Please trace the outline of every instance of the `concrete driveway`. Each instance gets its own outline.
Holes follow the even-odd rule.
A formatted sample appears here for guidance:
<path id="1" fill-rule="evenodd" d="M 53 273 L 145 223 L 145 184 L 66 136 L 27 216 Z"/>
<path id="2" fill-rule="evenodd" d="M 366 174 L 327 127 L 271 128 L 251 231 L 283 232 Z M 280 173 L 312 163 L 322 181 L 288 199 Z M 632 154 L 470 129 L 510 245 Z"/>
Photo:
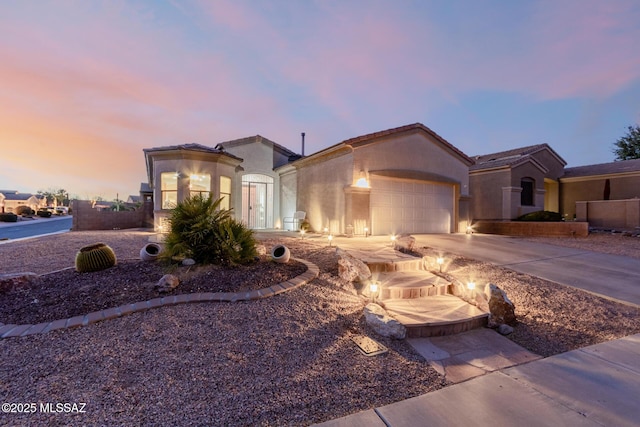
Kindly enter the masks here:
<path id="1" fill-rule="evenodd" d="M 633 304 L 640 307 L 640 261 L 633 258 L 606 254 L 527 241 L 521 238 L 495 235 L 475 234 L 429 234 L 427 235 L 414 235 L 417 245 L 426 246 L 505 267 L 518 272 L 535 276 L 558 283 L 582 289 L 611 299 Z"/>

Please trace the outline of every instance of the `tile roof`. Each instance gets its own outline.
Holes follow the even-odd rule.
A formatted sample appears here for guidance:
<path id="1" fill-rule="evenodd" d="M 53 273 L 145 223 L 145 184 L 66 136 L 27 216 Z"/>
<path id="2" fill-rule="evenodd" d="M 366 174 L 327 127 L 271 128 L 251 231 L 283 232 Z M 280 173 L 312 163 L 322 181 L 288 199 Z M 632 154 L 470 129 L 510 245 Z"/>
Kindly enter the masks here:
<path id="1" fill-rule="evenodd" d="M 616 161 L 614 162 L 566 168 L 565 167 L 564 174 L 561 178 L 566 178 L 588 176 L 627 173 L 636 172 L 640 172 L 640 159 L 633 159 L 631 160 Z"/>
<path id="2" fill-rule="evenodd" d="M 297 156 L 298 154 L 287 148 L 271 140 L 260 135 L 253 136 L 227 141 L 219 143 L 218 145 L 223 147 L 227 147 L 244 144 L 245 143 L 261 142 L 265 142 L 289 156 Z"/>
<path id="3" fill-rule="evenodd" d="M 531 158 L 531 155 L 536 153 L 544 149 L 550 150 L 552 154 L 556 156 L 560 161 L 566 165 L 566 163 L 548 144 L 544 143 L 493 153 L 473 156 L 476 164 L 470 167 L 470 171 L 489 169 L 498 168 L 508 166 L 515 166 Z"/>

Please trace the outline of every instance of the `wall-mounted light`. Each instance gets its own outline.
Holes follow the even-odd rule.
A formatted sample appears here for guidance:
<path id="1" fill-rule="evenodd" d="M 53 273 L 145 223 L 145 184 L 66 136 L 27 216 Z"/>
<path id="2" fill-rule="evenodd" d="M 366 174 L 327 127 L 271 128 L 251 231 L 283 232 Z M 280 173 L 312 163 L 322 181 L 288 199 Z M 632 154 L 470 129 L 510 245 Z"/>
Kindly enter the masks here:
<path id="1" fill-rule="evenodd" d="M 356 182 L 355 186 L 361 188 L 369 188 L 369 184 L 366 177 L 364 170 L 361 170 L 360 173 L 359 178 Z"/>

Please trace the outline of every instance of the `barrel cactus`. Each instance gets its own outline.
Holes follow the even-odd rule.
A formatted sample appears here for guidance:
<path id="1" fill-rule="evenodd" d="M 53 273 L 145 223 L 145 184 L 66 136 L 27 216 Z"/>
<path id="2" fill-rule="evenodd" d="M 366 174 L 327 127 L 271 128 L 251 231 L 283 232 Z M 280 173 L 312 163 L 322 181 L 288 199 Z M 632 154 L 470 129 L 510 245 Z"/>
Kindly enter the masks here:
<path id="1" fill-rule="evenodd" d="M 98 243 L 83 247 L 77 253 L 75 261 L 76 271 L 81 272 L 91 272 L 103 270 L 111 267 L 116 264 L 116 257 L 112 248 L 103 243 Z"/>

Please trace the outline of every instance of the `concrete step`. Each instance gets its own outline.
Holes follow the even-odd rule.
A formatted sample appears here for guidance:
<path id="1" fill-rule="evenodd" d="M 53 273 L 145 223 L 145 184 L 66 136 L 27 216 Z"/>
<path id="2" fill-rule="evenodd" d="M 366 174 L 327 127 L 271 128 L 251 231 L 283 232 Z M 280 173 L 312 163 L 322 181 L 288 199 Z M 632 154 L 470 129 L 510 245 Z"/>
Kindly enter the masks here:
<path id="1" fill-rule="evenodd" d="M 406 257 L 392 260 L 372 259 L 364 259 L 364 261 L 368 266 L 372 273 L 396 272 L 399 271 L 408 271 L 423 270 L 423 259 L 414 257 L 404 256 Z"/>
<path id="2" fill-rule="evenodd" d="M 424 298 L 439 295 L 444 295 L 450 293 L 450 283 L 444 279 L 427 271 L 421 270 L 412 271 L 399 271 L 387 273 L 378 273 L 373 275 L 380 283 L 380 300 L 420 298 Z"/>
<path id="3" fill-rule="evenodd" d="M 407 337 L 412 338 L 451 335 L 486 326 L 489 314 L 453 295 L 439 295 L 427 298 L 405 299 L 392 299 L 381 302 L 388 313 L 407 328 Z"/>

